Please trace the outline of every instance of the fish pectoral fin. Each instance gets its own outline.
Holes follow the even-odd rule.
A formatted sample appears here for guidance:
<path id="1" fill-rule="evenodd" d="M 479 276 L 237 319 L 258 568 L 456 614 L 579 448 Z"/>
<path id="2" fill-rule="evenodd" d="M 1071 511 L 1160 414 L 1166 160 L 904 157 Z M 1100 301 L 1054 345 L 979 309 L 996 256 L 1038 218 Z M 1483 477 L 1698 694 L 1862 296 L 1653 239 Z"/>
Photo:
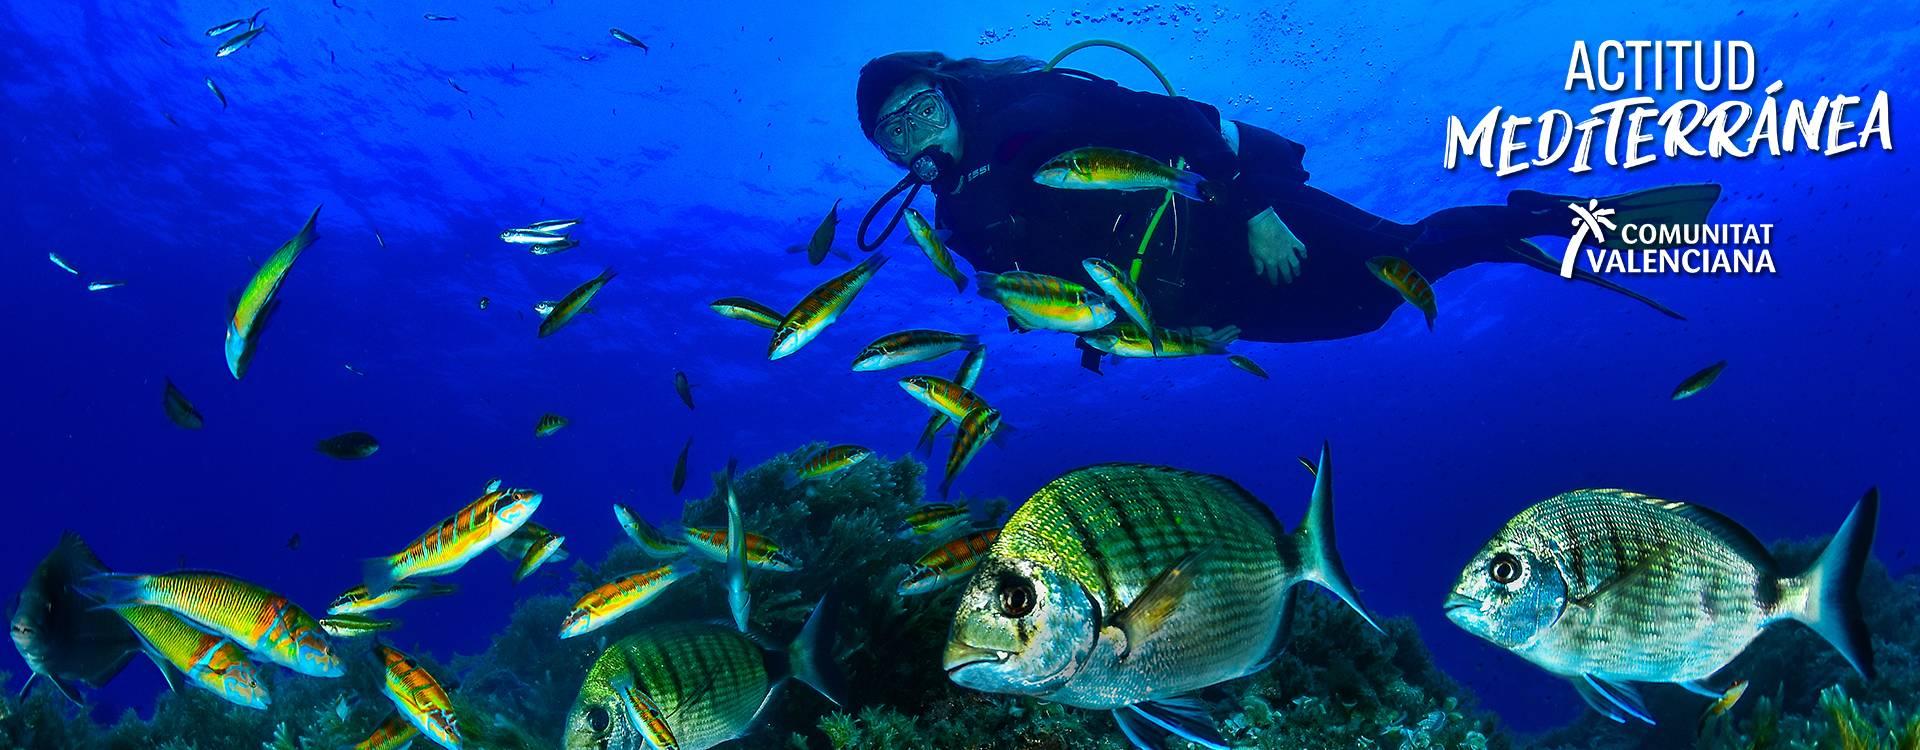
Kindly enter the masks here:
<path id="1" fill-rule="evenodd" d="M 1591 707 L 1616 722 L 1626 723 L 1626 717 L 1631 717 L 1651 725 L 1656 723 L 1638 691 L 1630 685 L 1613 681 L 1587 673 L 1572 679 L 1573 684 Z"/>
<path id="2" fill-rule="evenodd" d="M 1211 750 L 1226 750 L 1229 746 L 1214 724 L 1201 702 L 1189 695 L 1135 704 L 1114 711 L 1123 731 L 1136 745 L 1159 750 L 1167 737 L 1173 736 Z M 1163 743 L 1147 745 L 1142 744 L 1143 740 Z"/>
<path id="3" fill-rule="evenodd" d="M 1611 592 L 1628 586 L 1662 561 L 1669 553 L 1669 549 L 1661 548 L 1647 553 L 1644 558 L 1614 574 L 1587 593 L 1570 597 L 1568 604 L 1585 609 L 1589 609 Z"/>
<path id="4" fill-rule="evenodd" d="M 1714 689 L 1706 684 L 1706 679 L 1682 682 L 1675 684 L 1697 695 L 1718 700 L 1722 697 L 1726 691 Z"/>
<path id="5" fill-rule="evenodd" d="M 158 653 L 149 649 L 144 651 L 161 674 L 171 691 L 178 692 L 180 688 L 178 675 Z"/>
<path id="6" fill-rule="evenodd" d="M 1197 569 L 1215 549 L 1212 544 L 1195 550 L 1156 577 L 1133 601 L 1115 613 L 1110 624 L 1121 630 L 1124 640 L 1119 658 L 1123 663 L 1136 646 L 1158 631 L 1177 608 L 1181 600 L 1190 589 Z"/>

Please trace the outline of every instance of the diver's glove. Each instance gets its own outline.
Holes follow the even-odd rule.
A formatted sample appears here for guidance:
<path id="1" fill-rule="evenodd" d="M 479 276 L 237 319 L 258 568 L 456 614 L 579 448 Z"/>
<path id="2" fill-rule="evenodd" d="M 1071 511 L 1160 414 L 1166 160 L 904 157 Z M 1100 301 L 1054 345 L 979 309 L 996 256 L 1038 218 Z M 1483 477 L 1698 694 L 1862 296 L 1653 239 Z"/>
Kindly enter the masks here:
<path id="1" fill-rule="evenodd" d="M 1268 207 L 1247 221 L 1248 233 L 1248 246 L 1256 274 L 1265 276 L 1270 285 L 1290 283 L 1299 276 L 1308 250 L 1272 208 Z"/>

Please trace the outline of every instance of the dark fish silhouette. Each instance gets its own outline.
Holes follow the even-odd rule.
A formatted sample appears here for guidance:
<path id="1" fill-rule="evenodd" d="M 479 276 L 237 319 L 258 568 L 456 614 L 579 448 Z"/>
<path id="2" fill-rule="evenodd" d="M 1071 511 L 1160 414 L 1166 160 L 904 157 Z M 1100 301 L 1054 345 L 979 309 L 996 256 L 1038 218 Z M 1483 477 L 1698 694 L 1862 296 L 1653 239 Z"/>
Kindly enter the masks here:
<path id="1" fill-rule="evenodd" d="M 73 682 L 99 688 L 115 677 L 139 649 L 134 635 L 117 615 L 75 592 L 71 584 L 107 570 L 78 536 L 68 532 L 38 566 L 19 595 L 11 619 L 11 634 L 15 647 L 32 672 L 21 692 L 23 697 L 36 681 L 49 682 L 73 703 L 81 703 Z"/>
<path id="2" fill-rule="evenodd" d="M 368 433 L 355 431 L 341 434 L 318 441 L 315 448 L 320 452 L 334 458 L 344 460 L 352 460 L 363 459 L 372 455 L 380 449 L 376 439 Z"/>
<path id="3" fill-rule="evenodd" d="M 165 413 L 172 422 L 185 429 L 200 430 L 204 424 L 202 416 L 177 387 L 168 379 L 165 383 L 163 402 Z"/>
<path id="4" fill-rule="evenodd" d="M 675 389 L 680 398 L 689 409 L 695 409 L 695 404 L 692 394 L 689 380 L 685 373 L 680 371 L 676 371 L 675 376 Z"/>
<path id="5" fill-rule="evenodd" d="M 671 487 L 674 494 L 678 495 L 682 490 L 686 481 L 688 457 L 693 443 L 693 438 L 689 437 L 678 457 L 672 474 Z"/>

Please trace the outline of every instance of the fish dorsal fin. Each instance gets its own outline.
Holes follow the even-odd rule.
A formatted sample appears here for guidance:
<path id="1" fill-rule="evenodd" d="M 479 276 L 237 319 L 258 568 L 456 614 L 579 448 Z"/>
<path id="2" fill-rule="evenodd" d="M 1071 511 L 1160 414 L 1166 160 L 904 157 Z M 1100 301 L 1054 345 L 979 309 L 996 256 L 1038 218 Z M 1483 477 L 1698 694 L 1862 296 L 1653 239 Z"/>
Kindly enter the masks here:
<path id="1" fill-rule="evenodd" d="M 1716 511 L 1704 507 L 1683 502 L 1669 501 L 1631 493 L 1629 496 L 1667 512 L 1673 513 L 1697 525 L 1718 540 L 1727 545 L 1744 558 L 1771 568 L 1774 560 L 1766 545 L 1741 525 Z"/>
<path id="2" fill-rule="evenodd" d="M 1123 663 L 1135 648 L 1160 629 L 1178 607 L 1183 597 L 1191 588 L 1196 572 L 1214 552 L 1216 545 L 1207 545 L 1189 553 L 1182 560 L 1161 573 L 1147 585 L 1133 601 L 1114 613 L 1109 623 L 1121 630 L 1124 640 L 1119 658 Z"/>

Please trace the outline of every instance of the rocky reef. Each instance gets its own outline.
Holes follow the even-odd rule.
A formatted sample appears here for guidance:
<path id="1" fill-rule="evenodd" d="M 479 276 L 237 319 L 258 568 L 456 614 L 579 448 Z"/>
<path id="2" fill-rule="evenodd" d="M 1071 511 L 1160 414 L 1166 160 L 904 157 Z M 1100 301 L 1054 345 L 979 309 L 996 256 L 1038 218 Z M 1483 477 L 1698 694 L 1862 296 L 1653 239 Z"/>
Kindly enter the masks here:
<path id="1" fill-rule="evenodd" d="M 1892 578 L 1876 564 L 1864 585 L 1881 677 L 1868 684 L 1812 634 L 1788 625 L 1770 632 L 1727 671 L 1755 685 L 1744 703 L 1702 725 L 1697 720 L 1705 699 L 1663 686 L 1646 689 L 1659 726 L 1620 726 L 1592 716 L 1538 738 L 1517 737 L 1436 667 L 1409 620 L 1388 620 L 1380 634 L 1317 590 L 1298 591 L 1290 647 L 1268 670 L 1201 694 L 1235 747 L 1299 749 L 1698 748 L 1716 750 L 1920 750 L 1920 663 L 1920 577 Z M 808 690 L 784 688 L 760 728 L 736 747 L 860 750 L 921 748 L 1128 749 L 1109 716 L 1024 698 L 984 694 L 954 687 L 937 666 L 959 587 L 909 599 L 895 595 L 895 585 L 932 541 L 894 539 L 889 529 L 923 496 L 925 466 L 912 458 L 867 460 L 831 480 L 789 489 L 784 479 L 809 446 L 749 469 L 735 479 L 747 526 L 765 533 L 803 563 L 797 573 L 754 572 L 752 626 L 774 643 L 792 637 L 815 602 L 826 596 L 841 612 L 837 659 L 852 677 L 847 706 L 835 706 Z M 676 585 L 644 609 L 588 636 L 563 641 L 555 637 L 562 617 L 576 596 L 613 576 L 659 564 L 624 541 L 595 566 L 576 559 L 567 594 L 525 597 L 487 650 L 442 662 L 416 652 L 430 670 L 452 683 L 469 747 L 491 750 L 552 749 L 586 669 L 602 647 L 653 622 L 727 618 L 720 576 L 709 571 Z M 0 747 L 27 750 L 336 750 L 360 741 L 389 710 L 379 693 L 380 676 L 360 644 L 348 645 L 349 674 L 339 681 L 298 678 L 273 669 L 273 706 L 265 711 L 238 709 L 196 689 L 159 696 L 150 720 L 131 713 L 101 725 L 48 690 L 0 700 Z M 723 527 L 726 512 L 718 491 L 686 505 L 679 523 Z M 1819 544 L 1795 542 L 1775 549 L 1790 570 L 1812 557 Z M 1004 500 L 972 500 L 978 520 L 997 525 L 1008 511 Z M 604 534 L 618 534 L 610 513 Z M 568 530 L 589 539 L 593 530 Z"/>

